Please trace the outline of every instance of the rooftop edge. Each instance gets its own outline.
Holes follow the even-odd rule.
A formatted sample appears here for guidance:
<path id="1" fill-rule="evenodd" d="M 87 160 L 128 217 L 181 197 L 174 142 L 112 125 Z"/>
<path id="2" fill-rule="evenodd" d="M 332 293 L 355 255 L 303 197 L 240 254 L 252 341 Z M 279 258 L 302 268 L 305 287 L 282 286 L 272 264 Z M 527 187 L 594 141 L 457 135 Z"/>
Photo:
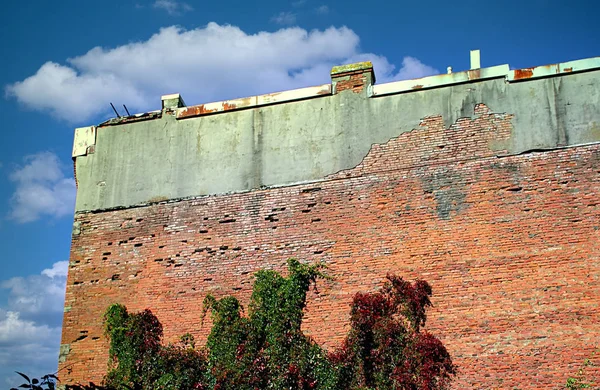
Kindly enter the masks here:
<path id="1" fill-rule="evenodd" d="M 331 71 L 332 83 L 236 99 L 213 102 L 190 106 L 186 106 L 180 94 L 176 93 L 161 96 L 162 110 L 109 119 L 96 127 L 116 125 L 159 118 L 164 110 L 175 114 L 176 119 L 182 119 L 231 111 L 258 107 L 326 96 L 338 93 L 333 86 L 333 79 L 351 74 L 373 72 L 373 62 L 367 61 L 339 66 L 334 66 Z M 479 68 L 456 72 L 451 72 L 450 68 L 448 73 L 407 80 L 398 81 L 374 85 L 367 85 L 367 97 L 375 97 L 403 93 L 415 92 L 420 90 L 438 88 L 457 84 L 473 82 L 496 78 L 504 78 L 507 83 L 521 82 L 535 79 L 600 69 L 600 56 L 566 62 L 511 70 L 508 64 L 499 65 L 485 68 Z"/>

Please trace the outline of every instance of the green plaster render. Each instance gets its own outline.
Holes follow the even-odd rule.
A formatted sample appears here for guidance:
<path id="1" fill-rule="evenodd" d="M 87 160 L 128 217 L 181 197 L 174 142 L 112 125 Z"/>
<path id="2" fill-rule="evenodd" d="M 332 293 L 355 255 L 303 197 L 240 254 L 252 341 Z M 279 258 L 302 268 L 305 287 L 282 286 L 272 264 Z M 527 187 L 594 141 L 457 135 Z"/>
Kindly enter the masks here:
<path id="1" fill-rule="evenodd" d="M 373 65 L 371 61 L 365 61 L 367 62 L 362 62 L 344 65 L 338 66 L 334 66 L 331 71 L 331 76 L 333 76 L 345 73 L 363 70 L 373 69 Z"/>
<path id="2" fill-rule="evenodd" d="M 422 118 L 433 115 L 442 115 L 447 128 L 460 118 L 473 116 L 475 104 L 484 103 L 494 112 L 514 114 L 512 136 L 508 142 L 490 145 L 493 150 L 506 150 L 513 153 L 600 141 L 600 70 L 507 84 L 504 77 L 437 88 L 377 97 L 347 92 L 300 101 L 177 120 L 171 114 L 149 121 L 98 128 L 94 154 L 76 157 L 78 188 L 76 211 L 108 209 L 189 197 L 247 191 L 260 188 L 320 180 L 331 174 L 354 167 L 360 163 L 375 143 L 384 143 L 401 134 L 418 128 Z"/>

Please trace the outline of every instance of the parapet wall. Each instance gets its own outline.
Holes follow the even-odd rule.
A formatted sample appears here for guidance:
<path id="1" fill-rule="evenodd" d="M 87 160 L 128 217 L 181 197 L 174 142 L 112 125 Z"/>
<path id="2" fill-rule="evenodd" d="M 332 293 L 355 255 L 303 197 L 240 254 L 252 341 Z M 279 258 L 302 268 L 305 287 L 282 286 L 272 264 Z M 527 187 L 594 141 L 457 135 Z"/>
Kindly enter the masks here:
<path id="1" fill-rule="evenodd" d="M 332 84 L 242 99 L 185 107 L 179 95 L 164 96 L 162 111 L 110 121 L 97 127 L 77 129 L 74 155 L 78 188 L 76 211 L 107 209 L 203 195 L 220 194 L 319 180 L 337 172 L 358 166 L 373 144 L 380 144 L 418 127 L 422 119 L 431 115 L 441 115 L 447 127 L 461 118 L 472 117 L 475 104 L 486 103 L 496 112 L 514 114 L 510 138 L 489 146 L 499 154 L 516 154 L 527 151 L 600 141 L 600 57 L 550 66 L 511 71 L 506 65 L 373 86 L 374 77 L 371 63 L 335 68 L 332 74 Z"/>
<path id="2" fill-rule="evenodd" d="M 200 322 L 201 301 L 209 292 L 217 297 L 234 294 L 247 304 L 255 271 L 266 268 L 284 271 L 287 258 L 326 262 L 333 280 L 320 283 L 318 292 L 310 292 L 304 330 L 327 348 L 336 348 L 347 330 L 349 304 L 354 293 L 377 289 L 388 271 L 409 279 L 422 278 L 431 283 L 434 293 L 427 328 L 442 339 L 460 370 L 453 388 L 558 389 L 599 346 L 600 258 L 600 70 L 583 64 L 597 64 L 596 60 L 512 72 L 504 67 L 477 70 L 376 86 L 369 64 L 333 69 L 332 84 L 313 89 L 187 108 L 177 94 L 164 97 L 163 110 L 140 116 L 113 120 L 97 127 L 78 129 L 74 151 L 79 189 L 66 294 L 60 366 L 64 383 L 100 381 L 106 370 L 108 345 L 102 330 L 102 314 L 109 304 L 120 301 L 133 311 L 151 308 L 163 324 L 167 343 L 189 330 L 202 343 L 211 326 Z M 600 369 L 591 367 L 588 376 L 600 383 Z M 545 69 L 559 69 L 559 73 L 539 75 Z"/>

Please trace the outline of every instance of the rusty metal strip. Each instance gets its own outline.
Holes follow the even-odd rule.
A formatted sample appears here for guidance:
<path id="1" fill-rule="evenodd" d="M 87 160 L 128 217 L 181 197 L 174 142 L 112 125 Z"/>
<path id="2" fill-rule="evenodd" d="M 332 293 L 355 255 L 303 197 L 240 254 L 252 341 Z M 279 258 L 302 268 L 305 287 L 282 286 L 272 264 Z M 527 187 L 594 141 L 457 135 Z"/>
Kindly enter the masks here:
<path id="1" fill-rule="evenodd" d="M 447 74 L 443 74 L 416 79 L 400 81 L 376 85 L 372 86 L 372 96 L 380 96 L 413 91 L 417 90 L 428 89 L 468 82 L 473 81 L 504 77 L 509 73 L 509 66 L 507 64 L 486 68 L 477 69 Z"/>
<path id="2" fill-rule="evenodd" d="M 554 76 L 562 74 L 592 70 L 600 68 L 600 56 L 591 58 L 567 62 L 527 68 L 513 70 L 508 73 L 507 77 L 507 81 L 511 82 L 515 82 L 537 78 Z"/>
<path id="3" fill-rule="evenodd" d="M 180 108 L 176 109 L 176 118 L 181 119 L 204 115 L 243 109 L 287 102 L 324 96 L 331 95 L 331 84 L 325 84 L 319 86 L 303 88 L 256 96 L 244 98 L 210 103 Z"/>

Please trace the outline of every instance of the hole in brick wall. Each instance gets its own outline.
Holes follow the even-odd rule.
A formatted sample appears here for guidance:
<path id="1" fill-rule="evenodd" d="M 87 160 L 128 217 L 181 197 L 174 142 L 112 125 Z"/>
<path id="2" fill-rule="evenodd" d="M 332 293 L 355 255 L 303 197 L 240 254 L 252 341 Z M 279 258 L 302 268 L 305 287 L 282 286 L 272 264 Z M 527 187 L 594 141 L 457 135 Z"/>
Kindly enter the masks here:
<path id="1" fill-rule="evenodd" d="M 75 338 L 75 342 L 83 340 L 88 337 L 87 334 L 84 334 L 80 335 L 76 340 Z"/>
<path id="2" fill-rule="evenodd" d="M 101 339 L 99 338 L 101 337 L 96 336 L 95 336 L 90 339 L 94 341 Z"/>
<path id="3" fill-rule="evenodd" d="M 208 217 L 204 217 L 203 220 L 208 220 L 209 218 Z"/>
<path id="4" fill-rule="evenodd" d="M 80 260 L 76 260 L 75 263 L 75 264 L 79 264 L 80 262 Z"/>
<path id="5" fill-rule="evenodd" d="M 256 247 L 253 249 L 257 250 L 260 250 L 260 247 Z"/>
<path id="6" fill-rule="evenodd" d="M 119 241 L 118 245 L 126 244 L 128 241 L 126 240 L 121 240 L 123 241 Z"/>
<path id="7" fill-rule="evenodd" d="M 238 246 L 233 248 L 232 249 L 232 250 L 237 251 L 241 250 L 242 248 Z"/>
<path id="8" fill-rule="evenodd" d="M 279 220 L 280 219 L 276 218 L 276 214 L 272 214 L 268 215 L 265 219 L 266 221 L 275 222 Z"/>
<path id="9" fill-rule="evenodd" d="M 241 275 L 245 275 L 249 274 L 250 271 L 243 271 L 242 270 Z"/>
<path id="10" fill-rule="evenodd" d="M 314 218 L 310 221 L 313 222 L 318 222 L 322 220 L 319 218 Z"/>
<path id="11" fill-rule="evenodd" d="M 153 238 L 157 236 L 155 234 L 151 234 L 151 238 Z"/>
<path id="12" fill-rule="evenodd" d="M 196 288 L 194 287 L 191 288 L 192 291 L 196 291 Z"/>
<path id="13" fill-rule="evenodd" d="M 206 249 L 204 248 L 197 248 L 193 251 L 196 253 L 199 253 L 204 251 Z"/>
<path id="14" fill-rule="evenodd" d="M 163 258 L 157 258 L 153 260 L 156 262 L 162 262 L 163 260 Z"/>
<path id="15" fill-rule="evenodd" d="M 322 254 L 323 252 L 323 250 L 318 250 L 313 252 L 315 254 Z"/>
<path id="16" fill-rule="evenodd" d="M 317 203 L 311 203 L 307 204 L 308 209 L 309 208 L 313 208 L 312 207 L 316 206 Z"/>
<path id="17" fill-rule="evenodd" d="M 211 281 L 214 279 L 210 278 L 204 278 L 204 281 Z"/>
<path id="18" fill-rule="evenodd" d="M 130 238 L 127 240 L 132 241 L 136 238 L 134 237 L 128 237 Z"/>
<path id="19" fill-rule="evenodd" d="M 180 257 L 180 254 L 179 253 L 174 256 L 176 257 Z"/>
<path id="20" fill-rule="evenodd" d="M 75 280 L 74 285 L 80 285 L 84 283 L 81 281 L 76 281 Z"/>
<path id="21" fill-rule="evenodd" d="M 202 229 L 198 231 L 200 232 L 199 233 L 205 234 L 203 233 L 208 233 L 208 230 L 206 229 Z"/>
<path id="22" fill-rule="evenodd" d="M 118 274 L 114 274 L 113 276 L 112 274 L 111 280 L 115 281 L 116 280 L 120 280 L 120 275 Z"/>
<path id="23" fill-rule="evenodd" d="M 234 218 L 227 218 L 229 219 L 224 219 L 219 221 L 219 223 L 223 224 L 225 223 L 229 223 L 236 222 L 236 219 Z"/>
<path id="24" fill-rule="evenodd" d="M 167 258 L 167 263 L 170 264 L 174 264 L 175 262 L 175 260 L 171 258 L 169 258 L 168 260 Z"/>
<path id="25" fill-rule="evenodd" d="M 308 209 L 304 209 L 300 211 L 303 213 L 308 213 L 312 210 Z"/>
<path id="26" fill-rule="evenodd" d="M 111 255 L 111 252 L 105 252 L 104 251 L 103 256 L 106 256 Z"/>
<path id="27" fill-rule="evenodd" d="M 328 205 L 331 204 L 331 201 L 325 201 L 324 203 Z"/>
<path id="28" fill-rule="evenodd" d="M 227 245 L 223 245 L 222 247 L 221 245 L 219 249 L 222 250 L 227 250 L 228 248 L 228 246 Z"/>
<path id="29" fill-rule="evenodd" d="M 175 264 L 174 267 L 180 267 L 184 264 L 179 263 L 177 264 Z"/>
<path id="30" fill-rule="evenodd" d="M 137 220 L 136 218 L 136 222 L 138 222 L 138 223 L 143 221 L 143 219 L 142 218 L 138 218 Z"/>
<path id="31" fill-rule="evenodd" d="M 140 247 L 144 244 L 142 243 L 137 243 L 133 246 L 136 247 Z"/>
<path id="32" fill-rule="evenodd" d="M 445 145 L 437 145 L 437 148 L 440 149 L 444 149 Z"/>
<path id="33" fill-rule="evenodd" d="M 304 194 L 308 193 L 311 193 L 321 191 L 321 188 L 319 187 L 313 187 L 315 188 L 310 188 L 304 189 L 300 192 Z"/>
<path id="34" fill-rule="evenodd" d="M 94 280 L 90 281 L 90 283 L 94 284 L 98 284 L 99 283 L 99 279 Z"/>
<path id="35" fill-rule="evenodd" d="M 507 189 L 507 191 L 516 192 L 518 192 L 522 190 L 522 187 L 516 186 L 517 187 L 512 187 Z"/>
<path id="36" fill-rule="evenodd" d="M 160 249 L 164 248 L 166 246 L 164 245 L 160 245 L 159 248 Z"/>
<path id="37" fill-rule="evenodd" d="M 272 229 L 277 229 L 277 226 L 273 226 Z"/>
<path id="38" fill-rule="evenodd" d="M 242 289 L 242 287 L 233 287 L 232 290 L 234 291 L 238 291 Z"/>
<path id="39" fill-rule="evenodd" d="M 186 243 L 189 241 L 187 240 L 181 240 L 182 243 Z"/>
<path id="40" fill-rule="evenodd" d="M 108 257 L 102 257 L 103 262 L 104 261 L 108 259 Z"/>
<path id="41" fill-rule="evenodd" d="M 108 244 L 108 246 L 112 246 L 112 242 L 108 242 L 107 246 Z"/>
<path id="42" fill-rule="evenodd" d="M 273 207 L 272 212 L 282 211 L 286 210 L 286 207 L 281 207 L 279 208 L 274 208 Z"/>

